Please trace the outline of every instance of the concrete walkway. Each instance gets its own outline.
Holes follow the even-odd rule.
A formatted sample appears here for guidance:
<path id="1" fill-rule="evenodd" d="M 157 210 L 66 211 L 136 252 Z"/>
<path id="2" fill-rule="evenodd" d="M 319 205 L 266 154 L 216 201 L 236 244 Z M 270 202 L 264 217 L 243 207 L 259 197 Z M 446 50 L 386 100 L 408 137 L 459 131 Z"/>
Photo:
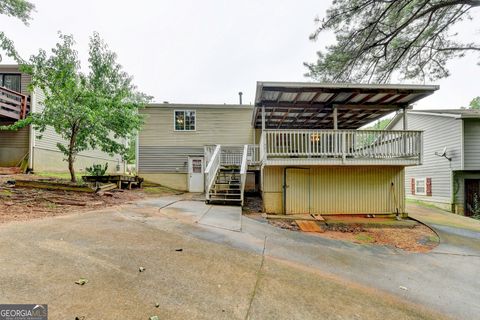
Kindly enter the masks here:
<path id="1" fill-rule="evenodd" d="M 276 228 L 264 223 L 246 218 L 241 221 L 241 233 L 199 223 L 212 208 L 201 201 L 183 201 L 182 197 L 174 196 L 139 202 L 129 206 L 61 217 L 0 225 L 0 303 L 48 303 L 51 319 L 73 319 L 78 316 L 87 319 L 145 319 L 154 314 L 163 319 L 387 319 L 476 319 L 480 311 L 480 296 L 478 274 L 480 259 L 474 247 L 469 248 L 471 255 L 449 253 L 443 243 L 433 252 L 426 254 L 413 254 L 386 247 L 354 244 Z M 74 281 L 82 276 L 90 280 L 85 286 L 74 285 Z M 450 243 L 451 249 L 464 250 L 461 246 Z M 138 273 L 139 266 L 146 267 L 146 272 Z"/>
<path id="2" fill-rule="evenodd" d="M 410 216 L 430 226 L 439 236 L 441 240 L 441 245 L 434 249 L 433 252 L 440 254 L 444 253 L 462 255 L 480 256 L 480 221 L 470 218 L 450 213 L 437 208 L 426 207 L 411 203 L 406 205 Z"/>
<path id="3" fill-rule="evenodd" d="M 216 205 L 211 207 L 200 219 L 197 223 L 204 225 L 220 228 L 232 231 L 241 231 L 242 211 L 240 206 L 220 206 Z"/>
<path id="4" fill-rule="evenodd" d="M 208 205 L 202 200 L 185 200 L 180 196 L 172 196 L 159 199 L 144 201 L 138 204 L 141 206 L 148 206 L 159 207 L 161 213 L 172 218 L 178 217 L 180 215 L 184 217 L 188 217 L 196 223 L 207 226 L 219 228 L 232 231 L 241 231 L 242 217 L 241 206 L 236 206 Z"/>

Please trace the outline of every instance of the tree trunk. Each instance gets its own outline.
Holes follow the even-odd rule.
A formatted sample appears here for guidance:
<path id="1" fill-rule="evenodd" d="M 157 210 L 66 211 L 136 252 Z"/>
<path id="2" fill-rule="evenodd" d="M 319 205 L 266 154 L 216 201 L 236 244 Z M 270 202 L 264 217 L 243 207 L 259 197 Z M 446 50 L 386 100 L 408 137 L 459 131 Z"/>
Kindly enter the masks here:
<path id="1" fill-rule="evenodd" d="M 68 166 L 70 174 L 71 182 L 76 182 L 75 170 L 74 169 L 74 158 L 72 154 L 70 153 L 68 157 Z"/>
<path id="2" fill-rule="evenodd" d="M 76 156 L 75 152 L 75 148 L 77 131 L 77 124 L 75 124 L 72 128 L 72 133 L 70 137 L 68 152 L 68 164 L 71 180 L 71 182 L 76 182 L 76 179 L 74 167 L 75 156 Z"/>

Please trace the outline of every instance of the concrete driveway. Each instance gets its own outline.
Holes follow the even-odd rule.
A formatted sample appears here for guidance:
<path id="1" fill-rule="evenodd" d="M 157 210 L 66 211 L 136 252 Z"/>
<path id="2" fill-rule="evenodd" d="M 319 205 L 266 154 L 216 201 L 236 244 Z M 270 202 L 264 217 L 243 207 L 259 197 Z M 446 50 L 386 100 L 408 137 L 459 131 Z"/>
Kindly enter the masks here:
<path id="1" fill-rule="evenodd" d="M 405 253 L 391 248 L 352 244 L 275 228 L 267 224 L 245 218 L 241 219 L 241 231 L 232 231 L 227 228 L 209 226 L 201 222 L 211 207 L 199 201 L 182 201 L 182 197 L 165 197 L 116 208 L 68 216 L 0 225 L 0 303 L 49 303 L 50 319 L 145 319 L 156 314 L 161 319 L 371 319 L 427 319 L 452 318 L 475 319 L 480 311 L 478 274 L 480 259 L 475 247 L 469 248 L 469 254 L 461 253 L 462 244 L 458 252 L 442 251 L 442 244 L 433 252 L 426 254 Z M 90 281 L 82 287 L 73 282 L 83 276 Z M 228 224 L 236 219 L 230 210 L 225 218 Z M 146 267 L 145 272 L 138 272 L 139 266 Z M 224 219 L 214 217 L 215 223 Z"/>

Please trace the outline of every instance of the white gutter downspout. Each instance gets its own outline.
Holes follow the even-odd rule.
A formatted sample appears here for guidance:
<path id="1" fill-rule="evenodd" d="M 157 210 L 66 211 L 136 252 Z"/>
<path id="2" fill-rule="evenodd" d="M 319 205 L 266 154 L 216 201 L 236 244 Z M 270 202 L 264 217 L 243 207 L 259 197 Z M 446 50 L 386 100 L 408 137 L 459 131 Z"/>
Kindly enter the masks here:
<path id="1" fill-rule="evenodd" d="M 34 170 L 34 159 L 35 137 L 35 129 L 34 131 L 33 125 L 29 124 L 29 147 L 28 168 L 32 170 Z M 36 96 L 35 89 L 34 89 L 30 97 L 31 97 L 30 102 L 30 109 L 29 113 L 32 113 L 36 111 Z"/>

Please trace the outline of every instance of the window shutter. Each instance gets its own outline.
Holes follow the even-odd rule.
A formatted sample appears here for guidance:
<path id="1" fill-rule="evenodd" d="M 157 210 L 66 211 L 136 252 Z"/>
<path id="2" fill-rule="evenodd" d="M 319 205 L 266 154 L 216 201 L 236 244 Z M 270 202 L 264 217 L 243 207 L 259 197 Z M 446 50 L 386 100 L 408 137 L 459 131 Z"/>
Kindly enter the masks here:
<path id="1" fill-rule="evenodd" d="M 431 178 L 426 178 L 426 195 L 428 196 L 432 196 L 432 182 Z"/>
<path id="2" fill-rule="evenodd" d="M 411 178 L 411 194 L 414 195 L 415 195 L 415 179 L 413 178 Z"/>

